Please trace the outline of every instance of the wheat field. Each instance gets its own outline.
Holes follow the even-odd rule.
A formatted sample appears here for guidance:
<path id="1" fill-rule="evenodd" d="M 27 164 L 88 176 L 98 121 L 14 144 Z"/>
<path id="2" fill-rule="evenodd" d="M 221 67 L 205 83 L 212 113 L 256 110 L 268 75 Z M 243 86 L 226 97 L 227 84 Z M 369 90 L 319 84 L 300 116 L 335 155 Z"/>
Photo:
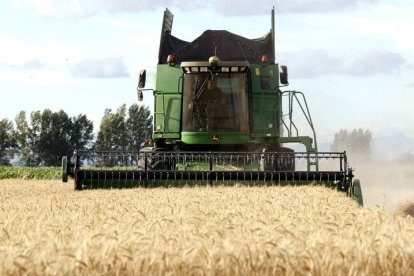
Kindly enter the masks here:
<path id="1" fill-rule="evenodd" d="M 317 186 L 277 187 L 210 187 L 186 188 L 73 191 L 72 185 L 49 180 L 37 181 L 1 180 L 0 185 L 0 275 L 217 275 L 414 275 L 414 221 L 413 217 L 359 207 L 353 200 L 336 191 Z"/>

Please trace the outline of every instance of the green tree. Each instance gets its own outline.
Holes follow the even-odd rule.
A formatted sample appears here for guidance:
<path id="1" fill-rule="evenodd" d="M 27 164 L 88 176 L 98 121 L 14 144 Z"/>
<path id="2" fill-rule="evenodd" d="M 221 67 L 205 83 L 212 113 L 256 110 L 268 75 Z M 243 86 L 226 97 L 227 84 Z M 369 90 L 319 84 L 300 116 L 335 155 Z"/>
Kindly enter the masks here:
<path id="1" fill-rule="evenodd" d="M 62 110 L 56 113 L 55 113 L 48 109 L 46 109 L 42 112 L 39 111 L 32 113 L 31 117 L 32 125 L 32 151 L 38 158 L 38 160 L 48 166 L 55 166 L 59 164 L 62 156 L 68 154 L 68 149 L 70 148 L 69 137 L 68 133 L 71 127 L 71 122 L 67 114 Z"/>
<path id="2" fill-rule="evenodd" d="M 33 155 L 31 150 L 29 138 L 30 130 L 29 126 L 27 122 L 26 111 L 20 111 L 15 119 L 15 126 L 14 137 L 16 141 L 17 146 L 18 164 L 28 166 L 32 165 L 32 161 Z"/>
<path id="3" fill-rule="evenodd" d="M 128 115 L 126 111 L 126 106 L 124 103 L 114 114 L 111 109 L 106 109 L 102 119 L 96 142 L 96 149 L 100 151 L 135 151 L 141 148 L 146 138 L 148 138 L 151 133 L 151 129 L 152 117 L 148 107 L 142 106 L 135 104 L 131 105 L 128 109 Z"/>
<path id="4" fill-rule="evenodd" d="M 70 150 L 72 152 L 75 150 L 87 150 L 91 149 L 93 145 L 92 142 L 94 138 L 93 129 L 94 129 L 92 121 L 87 119 L 86 115 L 81 114 L 71 118 L 71 125 L 69 133 L 69 143 L 71 147 Z"/>
<path id="5" fill-rule="evenodd" d="M 81 150 L 90 148 L 93 137 L 93 125 L 91 121 L 87 119 L 85 115 L 80 115 L 71 118 L 62 109 L 58 112 L 53 112 L 48 109 L 31 113 L 31 122 L 27 130 L 27 144 L 30 148 L 28 162 L 31 165 L 37 165 L 56 166 L 60 165 L 62 156 L 71 156 L 75 149 Z M 24 124 L 23 115 L 19 113 L 22 127 L 24 130 Z M 21 136 L 23 141 L 24 131 L 20 131 Z M 20 144 L 22 148 L 24 143 Z"/>
<path id="6" fill-rule="evenodd" d="M 30 149 L 30 163 L 26 165 L 35 166 L 39 165 L 42 161 L 38 154 L 35 153 L 38 152 L 38 148 L 39 140 L 41 140 L 40 134 L 41 134 L 42 113 L 39 111 L 35 111 L 37 112 L 32 112 L 30 115 L 30 122 L 28 130 L 28 142 Z"/>
<path id="7" fill-rule="evenodd" d="M 134 104 L 128 109 L 128 115 L 126 112 L 126 106 L 125 104 L 119 107 L 115 113 L 110 109 L 105 110 L 97 137 L 95 147 L 97 151 L 107 151 L 111 152 L 116 151 L 122 152 L 131 151 L 138 151 L 141 147 L 151 131 L 151 123 L 152 119 L 148 108 Z M 100 155 L 97 161 L 101 166 L 118 165 L 124 165 L 128 162 L 123 154 L 107 153 L 109 154 Z"/>
<path id="8" fill-rule="evenodd" d="M 13 126 L 12 122 L 6 119 L 2 119 L 4 120 L 0 120 L 0 165 L 10 165 L 10 159 L 12 159 L 14 155 L 14 151 L 16 147 L 16 145 L 15 141 L 13 137 Z"/>
<path id="9" fill-rule="evenodd" d="M 334 140 L 331 146 L 331 151 L 347 151 L 351 155 L 360 157 L 364 158 L 369 158 L 371 154 L 372 132 L 369 130 L 355 129 L 349 132 L 342 128 L 339 132 L 335 133 Z"/>
<path id="10" fill-rule="evenodd" d="M 126 151 L 128 148 L 128 136 L 126 126 L 126 106 L 125 104 L 118 108 L 117 113 L 113 113 L 111 109 L 106 109 L 103 116 L 100 127 L 97 137 L 96 144 L 96 149 L 99 151 Z"/>
<path id="11" fill-rule="evenodd" d="M 127 126 L 128 140 L 129 140 L 128 145 L 129 150 L 139 150 L 142 146 L 146 139 L 150 137 L 152 128 L 152 117 L 149 108 L 142 105 L 132 104 L 128 110 L 128 118 L 126 122 Z"/>

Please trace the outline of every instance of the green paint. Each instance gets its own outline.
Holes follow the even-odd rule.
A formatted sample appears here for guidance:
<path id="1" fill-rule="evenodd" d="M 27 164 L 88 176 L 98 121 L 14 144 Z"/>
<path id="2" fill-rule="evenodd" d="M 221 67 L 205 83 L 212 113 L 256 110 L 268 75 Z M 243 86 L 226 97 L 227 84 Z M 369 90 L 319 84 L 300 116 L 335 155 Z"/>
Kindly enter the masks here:
<path id="1" fill-rule="evenodd" d="M 359 179 L 355 179 L 353 183 L 353 196 L 356 201 L 357 201 L 360 206 L 363 206 L 363 198 L 361 185 Z"/>
<path id="2" fill-rule="evenodd" d="M 252 99 L 252 123 L 251 121 L 252 129 L 252 137 L 276 137 L 280 136 L 281 108 L 281 94 L 278 88 L 279 78 L 278 64 L 270 64 L 264 65 L 252 64 L 251 67 Z"/>
<path id="3" fill-rule="evenodd" d="M 183 76 L 183 72 L 179 65 L 172 66 L 167 64 L 163 64 L 161 65 L 157 65 L 156 84 L 156 92 L 159 91 L 159 92 L 168 93 L 181 93 L 181 91 L 179 91 L 179 78 Z"/>
<path id="4" fill-rule="evenodd" d="M 162 65 L 158 65 L 157 69 L 156 84 L 156 89 L 154 95 L 155 106 L 154 123 L 154 134 L 153 138 L 157 140 L 157 134 L 162 133 L 176 133 L 175 137 L 179 136 L 181 121 L 181 105 L 182 97 L 180 85 L 180 78 L 182 77 L 183 73 L 179 66 Z"/>

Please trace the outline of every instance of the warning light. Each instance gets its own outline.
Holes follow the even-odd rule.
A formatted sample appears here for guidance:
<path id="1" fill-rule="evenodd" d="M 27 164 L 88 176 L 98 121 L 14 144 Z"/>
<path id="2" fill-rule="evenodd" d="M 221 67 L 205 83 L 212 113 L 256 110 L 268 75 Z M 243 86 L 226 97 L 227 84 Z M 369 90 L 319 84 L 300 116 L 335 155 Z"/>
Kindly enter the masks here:
<path id="1" fill-rule="evenodd" d="M 167 63 L 169 63 L 169 64 L 174 62 L 174 58 L 173 55 L 169 54 L 171 55 L 168 55 L 167 59 Z"/>
<path id="2" fill-rule="evenodd" d="M 217 56 L 213 56 L 209 58 L 209 63 L 213 68 L 217 67 L 220 60 Z"/>
<path id="3" fill-rule="evenodd" d="M 268 63 L 269 61 L 269 59 L 267 55 L 262 55 L 261 58 L 261 62 L 264 63 Z"/>
<path id="4" fill-rule="evenodd" d="M 241 126 L 240 128 L 240 132 L 247 132 L 248 131 L 248 127 L 246 126 Z"/>

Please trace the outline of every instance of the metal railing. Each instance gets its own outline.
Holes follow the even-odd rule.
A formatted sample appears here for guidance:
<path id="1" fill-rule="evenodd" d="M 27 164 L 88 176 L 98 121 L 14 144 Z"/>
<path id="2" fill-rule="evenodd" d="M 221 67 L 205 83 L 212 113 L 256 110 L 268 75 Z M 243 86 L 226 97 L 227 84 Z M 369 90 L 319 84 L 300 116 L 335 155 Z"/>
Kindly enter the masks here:
<path id="1" fill-rule="evenodd" d="M 314 145 L 314 151 L 317 151 L 317 142 L 316 133 L 310 113 L 307 102 L 305 96 L 303 92 L 297 91 L 292 90 L 292 91 L 282 91 L 282 97 L 288 97 L 288 113 L 282 116 L 282 124 L 287 131 L 288 137 L 300 137 L 298 128 L 295 123 L 293 118 L 294 106 L 298 106 L 306 120 L 312 132 Z M 285 120 L 284 117 L 288 117 L 288 121 Z"/>
<path id="2" fill-rule="evenodd" d="M 75 178 L 75 187 L 79 189 L 86 188 L 94 185 L 99 186 L 108 183 L 128 184 L 128 186 L 148 186 L 148 181 L 162 180 L 166 181 L 185 182 L 190 181 L 212 184 L 219 181 L 251 181 L 267 183 L 294 182 L 328 182 L 341 185 L 341 189 L 345 189 L 352 179 L 352 171 L 348 168 L 346 154 L 345 152 L 323 152 L 319 153 L 299 152 L 98 152 L 80 151 L 75 153 L 68 168 L 68 174 Z M 319 160 L 321 165 L 321 171 L 309 171 L 307 165 L 308 161 Z"/>

